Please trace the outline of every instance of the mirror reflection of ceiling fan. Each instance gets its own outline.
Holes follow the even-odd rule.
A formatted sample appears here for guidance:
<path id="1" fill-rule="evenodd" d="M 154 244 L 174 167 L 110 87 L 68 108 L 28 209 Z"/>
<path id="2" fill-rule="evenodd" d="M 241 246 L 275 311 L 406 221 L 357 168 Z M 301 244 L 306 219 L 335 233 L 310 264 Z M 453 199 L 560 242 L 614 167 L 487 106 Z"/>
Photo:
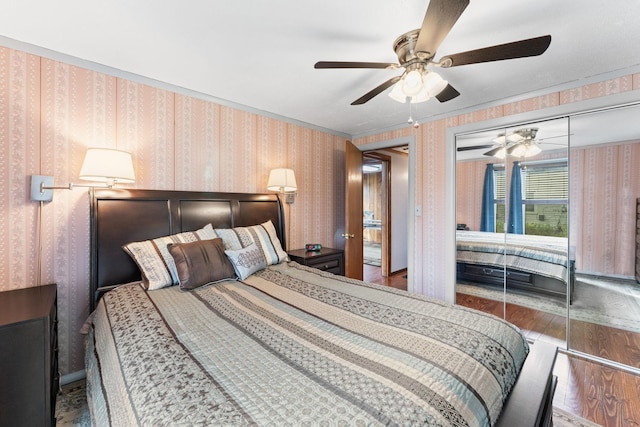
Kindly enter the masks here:
<path id="1" fill-rule="evenodd" d="M 508 135 L 502 134 L 493 140 L 499 145 L 484 153 L 485 156 L 493 156 L 497 158 L 503 159 L 510 155 L 516 157 L 531 157 L 537 155 L 542 151 L 535 139 L 538 129 L 536 128 L 525 128 L 516 131 Z"/>
<path id="2" fill-rule="evenodd" d="M 403 73 L 386 81 L 351 103 L 351 105 L 362 105 L 392 86 L 392 90 L 389 94 L 394 100 L 404 103 L 408 101 L 412 103 L 424 102 L 433 97 L 437 98 L 442 103 L 456 98 L 460 93 L 432 69 L 436 67 L 448 68 L 464 65 L 535 56 L 543 54 L 551 43 L 551 36 L 547 35 L 444 56 L 439 61 L 435 61 L 435 54 L 441 43 L 450 31 L 468 5 L 470 0 L 430 0 L 421 28 L 406 33 L 397 38 L 393 45 L 399 63 L 319 61 L 315 65 L 316 69 L 362 68 L 369 69 L 395 69 L 404 68 Z"/>
<path id="3" fill-rule="evenodd" d="M 462 146 L 457 148 L 457 151 L 466 151 L 490 148 L 490 150 L 484 153 L 485 156 L 492 156 L 500 159 L 504 159 L 508 156 L 523 158 L 535 156 L 542 151 L 540 144 L 547 144 L 563 146 L 567 144 L 558 144 L 543 142 L 554 138 L 566 137 L 562 135 L 541 139 L 536 139 L 537 133 L 539 129 L 535 127 L 529 127 L 516 130 L 508 134 L 502 133 L 497 136 L 497 138 L 493 139 L 494 144 L 488 145 Z"/>

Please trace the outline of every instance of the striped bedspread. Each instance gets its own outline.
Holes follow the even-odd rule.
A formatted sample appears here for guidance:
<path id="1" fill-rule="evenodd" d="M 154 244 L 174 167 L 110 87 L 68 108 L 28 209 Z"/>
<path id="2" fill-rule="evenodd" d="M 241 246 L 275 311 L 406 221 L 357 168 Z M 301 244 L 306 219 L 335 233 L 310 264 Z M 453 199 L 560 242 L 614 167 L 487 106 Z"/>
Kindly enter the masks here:
<path id="1" fill-rule="evenodd" d="M 336 276 L 290 262 L 268 267 L 243 281 L 227 281 L 185 292 L 174 287 L 146 292 L 139 284 L 122 285 L 106 294 L 99 303 L 87 341 L 86 363 L 89 403 L 93 425 L 103 426 L 316 425 L 423 425 L 486 426 L 494 423 L 528 353 L 528 345 L 518 329 L 496 317 L 401 291 Z"/>
<path id="2" fill-rule="evenodd" d="M 542 236 L 466 231 L 456 231 L 457 261 L 472 264 L 488 265 L 501 267 L 505 265 L 509 268 L 553 278 L 566 282 L 567 278 L 568 242 L 566 238 Z"/>

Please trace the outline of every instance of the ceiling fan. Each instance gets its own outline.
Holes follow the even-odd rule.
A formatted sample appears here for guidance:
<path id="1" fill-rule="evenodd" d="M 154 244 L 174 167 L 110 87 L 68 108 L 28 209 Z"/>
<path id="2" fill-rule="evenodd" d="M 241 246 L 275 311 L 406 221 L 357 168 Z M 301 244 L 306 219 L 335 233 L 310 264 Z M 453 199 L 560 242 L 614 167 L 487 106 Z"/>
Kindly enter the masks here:
<path id="1" fill-rule="evenodd" d="M 542 151 L 538 145 L 537 146 L 536 135 L 539 128 L 525 128 L 514 131 L 512 134 L 500 134 L 494 141 L 499 145 L 484 153 L 485 156 L 491 156 L 503 159 L 510 155 L 516 157 L 531 157 L 537 155 Z"/>
<path id="2" fill-rule="evenodd" d="M 484 153 L 485 156 L 491 156 L 503 159 L 508 156 L 519 157 L 525 158 L 534 156 L 538 154 L 542 151 L 540 147 L 541 144 L 564 145 L 546 142 L 542 142 L 555 138 L 567 137 L 563 135 L 554 136 L 542 139 L 536 139 L 537 134 L 539 129 L 535 127 L 520 128 L 508 134 L 504 133 L 500 133 L 497 137 L 493 139 L 494 144 L 485 145 L 463 146 L 457 148 L 458 152 L 490 148 L 490 150 Z"/>
<path id="3" fill-rule="evenodd" d="M 404 68 L 403 74 L 389 79 L 351 103 L 351 105 L 362 105 L 392 86 L 395 86 L 389 95 L 396 101 L 416 103 L 426 101 L 434 96 L 442 103 L 453 99 L 460 95 L 456 89 L 430 68 L 435 67 L 447 68 L 471 64 L 535 56 L 543 54 L 551 43 L 551 36 L 547 35 L 444 56 L 437 63 L 434 58 L 438 48 L 468 5 L 470 0 L 430 0 L 421 28 L 406 33 L 397 38 L 393 46 L 399 63 L 319 61 L 313 68 L 321 69 L 362 68 L 369 69 L 395 69 Z"/>

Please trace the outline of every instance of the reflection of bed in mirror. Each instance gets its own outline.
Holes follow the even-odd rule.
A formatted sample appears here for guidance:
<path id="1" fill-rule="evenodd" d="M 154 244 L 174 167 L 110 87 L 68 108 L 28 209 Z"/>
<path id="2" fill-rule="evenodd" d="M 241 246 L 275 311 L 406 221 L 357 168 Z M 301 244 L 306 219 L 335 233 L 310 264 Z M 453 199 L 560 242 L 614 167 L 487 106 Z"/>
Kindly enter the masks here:
<path id="1" fill-rule="evenodd" d="M 457 256 L 457 276 L 462 280 L 502 286 L 506 274 L 507 287 L 545 294 L 565 297 L 567 290 L 567 278 L 570 277 L 569 288 L 573 292 L 573 262 L 568 255 L 568 244 L 566 238 L 544 236 L 465 231 L 457 230 L 456 234 Z M 567 274 L 568 266 L 571 274 Z"/>

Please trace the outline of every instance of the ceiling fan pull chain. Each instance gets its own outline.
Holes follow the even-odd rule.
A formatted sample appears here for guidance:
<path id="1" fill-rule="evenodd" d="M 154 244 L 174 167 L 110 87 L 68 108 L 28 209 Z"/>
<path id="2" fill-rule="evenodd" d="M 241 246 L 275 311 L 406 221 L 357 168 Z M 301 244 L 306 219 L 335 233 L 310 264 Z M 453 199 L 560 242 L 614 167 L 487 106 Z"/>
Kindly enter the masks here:
<path id="1" fill-rule="evenodd" d="M 407 97 L 407 102 L 409 105 L 409 113 L 408 124 L 414 126 L 412 127 L 417 128 L 421 125 L 419 123 L 412 118 L 412 108 L 411 97 Z"/>

